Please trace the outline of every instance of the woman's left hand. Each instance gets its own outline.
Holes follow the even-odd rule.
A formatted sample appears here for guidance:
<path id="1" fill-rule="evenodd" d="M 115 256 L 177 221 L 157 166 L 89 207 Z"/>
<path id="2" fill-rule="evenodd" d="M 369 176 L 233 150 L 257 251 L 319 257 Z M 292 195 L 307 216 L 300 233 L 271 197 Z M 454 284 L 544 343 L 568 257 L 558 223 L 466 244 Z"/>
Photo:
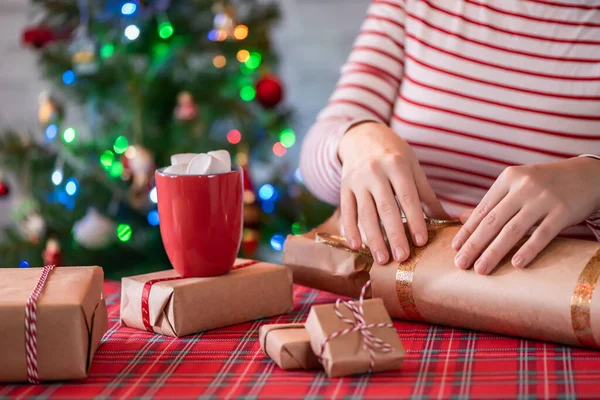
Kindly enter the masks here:
<path id="1" fill-rule="evenodd" d="M 466 269 L 474 265 L 474 269 L 481 274 L 489 274 L 507 254 L 533 227 L 538 225 L 530 237 L 515 254 L 512 259 L 513 266 L 520 268 L 526 267 L 543 248 L 565 228 L 578 224 L 600 209 L 600 160 L 584 157 L 579 157 L 551 163 L 508 167 L 501 174 L 468 218 L 453 240 L 452 246 L 457 252 L 454 262 L 458 268 Z"/>

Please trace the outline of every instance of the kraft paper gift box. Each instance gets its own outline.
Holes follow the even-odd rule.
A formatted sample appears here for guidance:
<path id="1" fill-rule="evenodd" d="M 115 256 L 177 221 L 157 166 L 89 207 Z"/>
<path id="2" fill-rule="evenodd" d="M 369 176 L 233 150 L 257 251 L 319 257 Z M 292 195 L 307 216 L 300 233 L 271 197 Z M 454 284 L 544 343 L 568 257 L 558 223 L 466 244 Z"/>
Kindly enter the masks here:
<path id="1" fill-rule="evenodd" d="M 314 353 L 321 356 L 324 369 L 329 377 L 338 377 L 370 372 L 378 372 L 400 368 L 404 358 L 405 352 L 394 326 L 384 327 L 374 327 L 369 329 L 370 333 L 390 346 L 391 352 L 374 352 L 374 362 L 372 366 L 369 351 L 365 346 L 364 338 L 358 330 L 338 336 L 330 340 L 323 346 L 325 338 L 352 327 L 338 316 L 335 311 L 336 304 L 323 304 L 312 307 L 305 325 L 310 337 L 311 345 Z M 363 301 L 363 308 L 364 320 L 366 324 L 382 324 L 391 325 L 391 319 L 381 299 L 369 299 Z M 349 308 L 342 304 L 339 309 L 343 317 L 349 320 L 356 320 Z"/>
<path id="2" fill-rule="evenodd" d="M 304 324 L 292 323 L 288 324 L 269 324 L 261 326 L 259 333 L 259 340 L 263 353 L 274 361 L 280 368 L 288 370 L 297 369 L 317 369 L 321 368 L 321 364 L 311 348 L 310 339 L 308 333 L 305 328 Z"/>
<path id="3" fill-rule="evenodd" d="M 37 368 L 40 381 L 53 381 L 85 378 L 95 352 L 108 326 L 106 306 L 103 297 L 103 270 L 99 267 L 58 267 L 50 272 L 37 302 L 35 329 L 37 341 Z M 28 380 L 25 333 L 26 304 L 42 274 L 42 268 L 0 268 L 0 382 L 24 382 Z"/>
<path id="4" fill-rule="evenodd" d="M 182 278 L 173 270 L 169 270 L 123 278 L 122 283 L 121 312 L 121 323 L 126 326 L 174 337 L 180 337 L 203 331 L 281 314 L 291 311 L 293 307 L 292 280 L 291 272 L 285 267 L 268 263 L 238 259 L 232 271 L 222 276 L 199 278 Z"/>
<path id="5" fill-rule="evenodd" d="M 358 297 L 363 286 L 369 279 L 369 270 L 374 260 L 366 248 L 358 252 L 351 251 L 344 246 L 321 246 L 315 245 L 315 241 L 330 238 L 340 238 L 341 232 L 339 209 L 333 216 L 320 226 L 305 235 L 297 236 L 289 235 L 286 240 L 283 258 L 283 263 L 292 270 L 294 283 L 354 298 Z"/>
<path id="6" fill-rule="evenodd" d="M 460 228 L 459 222 L 430 220 L 428 224 L 429 243 L 419 248 L 411 245 L 411 256 L 402 263 L 392 261 L 385 265 L 373 264 L 369 270 L 372 286 L 372 297 L 381 298 L 392 317 L 436 324 L 600 349 L 600 294 L 594 294 L 600 274 L 600 246 L 599 242 L 556 237 L 533 261 L 526 269 L 512 267 L 511 258 L 516 250 L 511 251 L 489 275 L 479 275 L 472 269 L 464 271 L 454 266 L 455 253 L 451 246 L 452 240 Z M 300 254 L 287 255 L 306 267 L 304 280 L 309 283 L 323 272 L 310 270 L 319 260 L 308 259 L 311 251 L 308 245 L 304 250 L 305 257 Z M 320 255 L 347 246 L 343 237 L 334 236 L 320 242 L 312 241 L 312 248 L 319 248 Z M 338 286 L 324 287 L 320 289 L 337 292 Z"/>

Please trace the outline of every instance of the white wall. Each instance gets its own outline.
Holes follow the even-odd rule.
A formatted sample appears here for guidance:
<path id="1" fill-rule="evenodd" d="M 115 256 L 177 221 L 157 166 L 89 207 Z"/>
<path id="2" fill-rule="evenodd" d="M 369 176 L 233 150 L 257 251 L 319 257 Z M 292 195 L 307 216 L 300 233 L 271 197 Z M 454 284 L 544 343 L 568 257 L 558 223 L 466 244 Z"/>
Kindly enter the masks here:
<path id="1" fill-rule="evenodd" d="M 294 126 L 300 142 L 303 135 L 313 122 L 317 113 L 325 104 L 339 75 L 339 70 L 349 51 L 367 7 L 369 0 L 280 0 L 283 18 L 272 35 L 281 57 L 280 74 L 286 88 L 286 100 L 295 110 Z M 7 126 L 36 129 L 37 125 L 36 118 L 38 96 L 44 85 L 38 77 L 33 50 L 23 49 L 20 43 L 21 32 L 27 24 L 28 0 L 0 0 L 0 131 Z M 0 198 L 0 224 L 7 220 L 9 201 Z M 288 154 L 290 164 L 296 164 L 300 147 L 298 143 Z"/>

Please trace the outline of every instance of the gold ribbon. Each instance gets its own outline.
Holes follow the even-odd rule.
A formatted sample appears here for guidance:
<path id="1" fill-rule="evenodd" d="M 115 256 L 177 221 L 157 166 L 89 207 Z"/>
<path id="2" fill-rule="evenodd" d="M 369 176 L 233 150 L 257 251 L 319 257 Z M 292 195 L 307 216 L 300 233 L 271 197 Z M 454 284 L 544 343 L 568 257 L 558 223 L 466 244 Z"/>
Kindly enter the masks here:
<path id="1" fill-rule="evenodd" d="M 598 250 L 582 270 L 580 274 L 571 299 L 571 314 L 572 324 L 575 336 L 579 342 L 583 346 L 599 348 L 600 346 L 595 339 L 593 333 L 591 325 L 591 316 L 590 309 L 592 297 L 597 282 L 600 276 L 600 250 Z"/>

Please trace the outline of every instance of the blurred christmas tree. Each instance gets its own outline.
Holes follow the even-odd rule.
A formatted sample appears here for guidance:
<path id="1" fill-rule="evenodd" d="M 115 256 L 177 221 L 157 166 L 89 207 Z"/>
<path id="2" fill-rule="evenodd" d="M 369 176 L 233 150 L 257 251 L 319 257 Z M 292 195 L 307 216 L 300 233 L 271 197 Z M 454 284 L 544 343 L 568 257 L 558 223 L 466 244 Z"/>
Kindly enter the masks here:
<path id="1" fill-rule="evenodd" d="M 278 18 L 277 6 L 260 1 L 168 0 L 33 0 L 33 7 L 39 12 L 37 25 L 23 31 L 23 42 L 39 54 L 39 67 L 52 86 L 52 94 L 40 94 L 39 132 L 12 131 L 0 136 L 0 167 L 16 175 L 19 187 L 9 193 L 7 182 L 0 177 L 0 197 L 14 196 L 13 226 L 5 233 L 0 246 L 0 264 L 5 267 L 56 263 L 68 265 L 102 264 L 109 278 L 168 267 L 160 236 L 153 175 L 157 166 L 168 165 L 171 154 L 227 149 L 245 172 L 245 229 L 241 255 L 253 258 L 261 242 L 280 252 L 286 233 L 302 233 L 321 220 L 331 211 L 306 193 L 297 172 L 289 167 L 283 157 L 297 139 L 290 125 L 290 113 L 282 103 L 283 85 L 270 68 L 277 62 L 268 38 L 269 28 Z M 63 103 L 80 108 L 86 126 L 66 126 Z"/>

